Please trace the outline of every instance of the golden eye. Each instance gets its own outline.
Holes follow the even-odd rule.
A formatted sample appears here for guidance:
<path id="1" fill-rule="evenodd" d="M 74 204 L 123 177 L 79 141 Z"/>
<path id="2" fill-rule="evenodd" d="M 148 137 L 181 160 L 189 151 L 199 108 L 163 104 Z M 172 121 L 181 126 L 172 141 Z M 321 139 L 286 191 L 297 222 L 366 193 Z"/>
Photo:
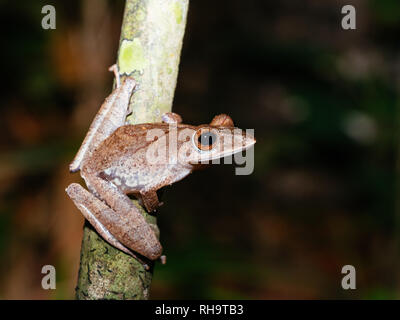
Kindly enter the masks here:
<path id="1" fill-rule="evenodd" d="M 195 143 L 197 144 L 198 149 L 202 150 L 203 151 L 208 151 L 212 149 L 214 144 L 217 140 L 217 135 L 209 130 L 208 130 L 202 129 L 204 130 L 198 130 L 196 133 L 195 139 Z"/>

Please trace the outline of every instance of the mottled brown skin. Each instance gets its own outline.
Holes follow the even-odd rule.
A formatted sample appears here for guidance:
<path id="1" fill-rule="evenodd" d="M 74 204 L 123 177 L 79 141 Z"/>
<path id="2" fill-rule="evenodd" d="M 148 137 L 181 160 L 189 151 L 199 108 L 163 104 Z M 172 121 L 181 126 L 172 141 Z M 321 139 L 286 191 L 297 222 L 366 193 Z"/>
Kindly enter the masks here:
<path id="1" fill-rule="evenodd" d="M 125 122 L 130 96 L 134 87 L 134 79 L 129 78 L 107 98 L 96 116 L 78 153 L 70 167 L 71 172 L 79 170 L 90 192 L 86 191 L 80 184 L 73 183 L 65 190 L 85 217 L 108 242 L 126 253 L 134 256 L 138 253 L 153 261 L 161 256 L 162 248 L 156 236 L 155 232 L 129 198 L 127 194 L 133 194 L 140 200 L 148 212 L 153 212 L 161 205 L 157 196 L 157 190 L 180 180 L 202 165 L 204 161 L 216 159 L 244 150 L 255 143 L 255 139 L 242 133 L 238 134 L 231 118 L 226 115 L 217 115 L 209 125 L 194 126 L 181 124 L 182 118 L 173 112 L 162 115 L 163 123 L 128 125 Z M 212 131 L 214 139 L 208 140 L 211 144 L 205 147 L 196 139 L 204 133 Z M 154 161 L 164 151 L 166 156 Z M 150 155 L 155 155 L 153 161 Z"/>
<path id="2" fill-rule="evenodd" d="M 157 198 L 156 191 L 164 186 L 169 185 L 183 178 L 187 175 L 194 169 L 193 165 L 179 163 L 171 167 L 167 164 L 161 164 L 151 165 L 146 160 L 146 156 L 147 148 L 154 142 L 146 140 L 147 131 L 153 129 L 158 129 L 163 131 L 167 137 L 169 133 L 169 124 L 161 123 L 157 124 L 126 125 L 119 128 L 108 138 L 104 141 L 88 160 L 82 164 L 82 174 L 86 176 L 96 173 L 103 179 L 111 182 L 117 186 L 121 192 L 128 194 L 132 194 L 141 199 L 147 211 L 152 212 L 158 208 L 159 202 Z M 195 130 L 195 127 L 182 125 L 178 127 L 189 128 Z"/>

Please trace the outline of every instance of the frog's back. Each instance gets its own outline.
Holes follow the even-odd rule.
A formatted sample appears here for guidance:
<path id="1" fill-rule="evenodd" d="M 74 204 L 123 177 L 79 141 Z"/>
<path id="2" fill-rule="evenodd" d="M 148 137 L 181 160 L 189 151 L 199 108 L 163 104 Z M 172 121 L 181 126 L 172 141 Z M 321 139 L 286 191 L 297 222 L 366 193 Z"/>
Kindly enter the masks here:
<path id="1" fill-rule="evenodd" d="M 108 138 L 104 140 L 88 159 L 83 164 L 83 168 L 92 171 L 99 172 L 107 168 L 122 165 L 128 158 L 130 162 L 135 162 L 139 164 L 145 161 L 146 152 L 148 147 L 152 141 L 149 134 L 149 130 L 156 129 L 164 131 L 164 134 L 167 134 L 169 129 L 167 124 L 162 123 L 157 124 L 147 124 L 127 125 L 117 128 Z M 161 131 L 157 131 L 157 135 L 160 136 Z"/>

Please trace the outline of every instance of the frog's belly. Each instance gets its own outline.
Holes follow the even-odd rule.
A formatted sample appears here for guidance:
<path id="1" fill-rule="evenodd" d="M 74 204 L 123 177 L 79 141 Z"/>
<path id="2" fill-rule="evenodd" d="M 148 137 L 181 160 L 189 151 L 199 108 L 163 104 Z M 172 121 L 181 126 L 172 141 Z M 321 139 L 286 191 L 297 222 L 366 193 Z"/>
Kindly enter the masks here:
<path id="1" fill-rule="evenodd" d="M 102 176 L 111 182 L 125 192 L 139 192 L 144 190 L 157 189 L 180 180 L 190 173 L 190 170 L 176 165 L 152 165 L 145 168 L 129 167 L 112 167 L 107 169 L 102 172 Z"/>

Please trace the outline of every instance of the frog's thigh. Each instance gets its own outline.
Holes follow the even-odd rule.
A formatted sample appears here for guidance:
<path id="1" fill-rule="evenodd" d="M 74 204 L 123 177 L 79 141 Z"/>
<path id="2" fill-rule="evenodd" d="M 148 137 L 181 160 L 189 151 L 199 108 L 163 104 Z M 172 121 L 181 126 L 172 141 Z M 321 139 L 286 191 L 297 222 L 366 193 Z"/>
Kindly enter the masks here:
<path id="1" fill-rule="evenodd" d="M 103 200 L 111 207 L 116 214 L 112 215 L 102 216 L 103 221 L 107 228 L 123 245 L 136 252 L 152 260 L 158 259 L 161 254 L 162 250 L 161 245 L 152 229 L 138 209 L 133 204 L 127 195 L 121 192 L 115 185 L 108 181 L 103 179 L 96 175 L 88 174 L 82 172 L 84 179 L 99 196 Z"/>
<path id="2" fill-rule="evenodd" d="M 134 257 L 140 261 L 135 254 L 116 239 L 104 226 L 98 219 L 97 217 L 101 215 L 105 215 L 116 214 L 107 205 L 98 199 L 80 185 L 75 183 L 71 183 L 66 190 L 67 193 L 84 216 L 91 224 L 102 237 L 108 242 L 115 247 L 128 254 Z M 144 267 L 148 267 L 146 263 Z"/>

